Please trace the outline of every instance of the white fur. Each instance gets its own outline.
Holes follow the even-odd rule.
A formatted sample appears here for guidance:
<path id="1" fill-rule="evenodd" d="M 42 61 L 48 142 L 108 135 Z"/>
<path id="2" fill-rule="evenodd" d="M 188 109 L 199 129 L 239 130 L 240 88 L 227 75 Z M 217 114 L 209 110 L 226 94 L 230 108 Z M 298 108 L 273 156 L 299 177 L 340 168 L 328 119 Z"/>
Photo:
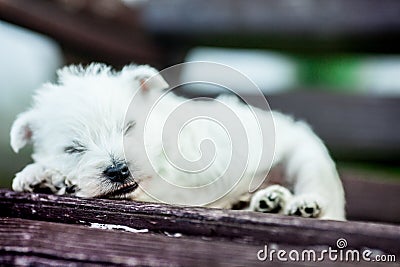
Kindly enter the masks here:
<path id="1" fill-rule="evenodd" d="M 203 205 L 221 208 L 229 208 L 248 192 L 248 186 L 254 176 L 260 175 L 255 170 L 267 171 L 271 165 L 283 164 L 289 182 L 293 185 L 293 195 L 288 191 L 277 186 L 260 190 L 253 196 L 249 209 L 261 212 L 260 201 L 272 195 L 283 193 L 278 204 L 282 206 L 281 213 L 326 219 L 344 220 L 344 196 L 343 189 L 334 164 L 322 142 L 304 122 L 298 122 L 287 116 L 277 112 L 270 113 L 257 109 L 253 109 L 262 119 L 261 124 L 274 142 L 267 143 L 259 133 L 260 122 L 254 121 L 254 115 L 250 109 L 232 97 L 223 97 L 214 102 L 192 103 L 194 110 L 222 112 L 217 103 L 223 103 L 237 114 L 241 125 L 246 129 L 248 142 L 248 163 L 242 179 L 232 191 L 228 190 L 234 183 L 227 174 L 217 181 L 213 181 L 223 173 L 230 160 L 236 160 L 240 166 L 240 157 L 232 157 L 225 133 L 211 121 L 196 121 L 181 131 L 179 151 L 161 139 L 163 124 L 173 110 L 187 100 L 170 94 L 166 95 L 160 105 L 153 109 L 150 115 L 145 112 L 162 94 L 161 90 L 168 86 L 162 77 L 152 67 L 131 65 L 116 73 L 103 64 L 93 64 L 86 68 L 74 66 L 64 68 L 58 72 L 59 79 L 58 84 L 45 84 L 36 93 L 32 107 L 18 117 L 11 130 L 11 145 L 16 152 L 30 142 L 34 145 L 33 163 L 17 174 L 13 182 L 13 190 L 26 191 L 43 178 L 48 184 L 50 173 L 53 193 L 64 194 L 68 186 L 76 185 L 76 196 L 91 197 L 100 196 L 114 190 L 116 186 L 104 177 L 103 170 L 115 160 L 125 160 L 124 147 L 124 132 L 128 121 L 135 121 L 134 129 L 128 134 L 129 140 L 126 153 L 132 176 L 142 186 L 128 195 L 121 196 L 138 200 L 155 201 L 160 197 L 165 201 L 176 204 Z M 174 150 L 169 156 L 179 163 L 181 155 L 192 161 L 202 156 L 198 146 L 202 141 L 209 138 L 213 140 L 217 153 L 213 165 L 204 172 L 189 174 L 172 167 L 163 149 Z M 169 182 L 185 187 L 198 186 L 195 196 L 191 190 L 168 190 L 165 181 L 156 178 L 160 175 L 167 177 Z M 262 148 L 276 151 L 272 162 L 264 159 L 259 145 L 264 142 L 268 144 Z M 65 153 L 65 148 L 71 145 L 82 144 L 85 148 L 85 152 L 72 154 Z M 150 165 L 145 160 L 145 156 L 138 148 L 143 140 Z M 202 203 L 201 198 L 215 195 L 216 202 Z M 272 114 L 275 131 L 267 127 L 271 122 Z M 222 198 L 218 198 L 218 193 L 228 191 Z M 133 96 L 136 100 L 135 105 L 129 107 Z M 307 208 L 312 208 L 313 214 L 305 212 Z M 151 192 L 150 197 L 145 191 Z"/>

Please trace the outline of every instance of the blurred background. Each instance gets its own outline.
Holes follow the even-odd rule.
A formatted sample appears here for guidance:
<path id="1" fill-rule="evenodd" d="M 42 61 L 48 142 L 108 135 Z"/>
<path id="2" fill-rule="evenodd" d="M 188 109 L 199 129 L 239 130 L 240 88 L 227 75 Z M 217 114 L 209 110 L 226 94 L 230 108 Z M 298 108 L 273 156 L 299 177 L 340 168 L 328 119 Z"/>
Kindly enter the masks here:
<path id="1" fill-rule="evenodd" d="M 161 69 L 178 63 L 200 60 L 212 61 L 229 65 L 249 76 L 262 90 L 272 108 L 306 120 L 326 143 L 336 161 L 345 185 L 348 199 L 348 212 L 351 219 L 400 222 L 400 104 L 400 2 L 396 0 L 366 1 L 362 0 L 282 0 L 278 1 L 202 0 L 124 0 L 0 0 L 0 116 L 2 123 L 0 135 L 0 187 L 10 187 L 13 175 L 31 161 L 29 148 L 18 155 L 14 154 L 9 145 L 9 130 L 16 115 L 27 108 L 33 91 L 42 83 L 54 80 L 56 69 L 65 64 L 78 63 L 84 64 L 95 61 L 108 63 L 117 68 L 129 63 L 149 64 Z M 181 89 L 179 93 L 189 96 L 217 95 L 218 91 L 192 87 Z M 194 70 L 187 69 L 183 75 L 195 75 Z M 245 94 L 246 87 L 238 89 Z"/>

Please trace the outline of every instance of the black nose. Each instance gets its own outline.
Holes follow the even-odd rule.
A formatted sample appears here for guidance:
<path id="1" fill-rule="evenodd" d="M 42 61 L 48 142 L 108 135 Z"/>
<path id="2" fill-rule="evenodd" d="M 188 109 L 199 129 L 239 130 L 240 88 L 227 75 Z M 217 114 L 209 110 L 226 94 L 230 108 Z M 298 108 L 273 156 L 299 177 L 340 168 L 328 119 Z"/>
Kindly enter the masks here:
<path id="1" fill-rule="evenodd" d="M 111 180 L 115 182 L 124 182 L 130 175 L 129 169 L 125 163 L 117 163 L 119 164 L 109 166 L 104 172 L 105 175 Z"/>

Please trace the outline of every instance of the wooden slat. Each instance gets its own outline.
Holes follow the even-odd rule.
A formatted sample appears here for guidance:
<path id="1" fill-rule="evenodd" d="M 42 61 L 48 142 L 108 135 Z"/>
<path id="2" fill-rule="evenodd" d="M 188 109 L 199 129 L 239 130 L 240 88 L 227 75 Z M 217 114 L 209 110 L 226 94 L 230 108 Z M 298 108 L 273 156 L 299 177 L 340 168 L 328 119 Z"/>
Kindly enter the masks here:
<path id="1" fill-rule="evenodd" d="M 110 230 L 93 229 L 82 226 L 53 223 L 11 218 L 0 218 L 0 265 L 11 264 L 21 266 L 49 266 L 94 265 L 119 266 L 124 265 L 139 266 L 304 266 L 304 262 L 278 262 L 275 257 L 275 262 L 257 260 L 257 252 L 264 247 L 251 244 L 243 244 L 209 238 L 169 237 L 159 234 L 139 234 Z M 328 247 L 287 246 L 278 244 L 269 244 L 275 249 L 284 249 L 288 251 L 294 249 L 300 252 L 305 249 L 312 249 L 319 251 Z M 344 262 L 340 266 L 364 266 L 365 262 Z M 326 260 L 322 262 L 326 266 L 336 266 L 337 262 Z M 306 266 L 320 266 L 321 262 L 308 261 Z M 394 266 L 390 263 L 383 266 Z"/>
<path id="2" fill-rule="evenodd" d="M 262 245 L 269 242 L 291 245 L 313 246 L 334 244 L 338 238 L 344 238 L 349 242 L 349 247 L 360 248 L 366 247 L 373 248 L 390 253 L 400 254 L 398 243 L 400 239 L 400 226 L 369 223 L 351 222 L 324 221 L 250 212 L 189 207 L 179 207 L 160 204 L 143 203 L 131 201 L 117 201 L 97 199 L 86 199 L 37 194 L 18 193 L 4 190 L 0 190 L 1 217 L 14 217 L 77 224 L 99 223 L 120 224 L 139 229 L 148 229 L 152 232 L 157 233 L 166 231 L 170 233 L 181 233 L 188 236 L 196 236 L 217 237 L 237 242 L 255 245 Z"/>
<path id="3" fill-rule="evenodd" d="M 174 43 L 175 47 L 185 42 L 194 45 L 252 47 L 294 51 L 314 54 L 318 52 L 326 53 L 337 52 L 400 53 L 400 1 L 392 0 L 374 1 L 354 0 L 321 1 L 317 0 L 299 1 L 290 1 L 258 0 L 252 1 L 230 0 L 215 1 L 211 0 L 196 0 L 192 1 L 180 0 L 165 1 L 155 0 L 149 0 L 142 11 L 143 23 L 147 30 L 156 35 L 164 36 Z"/>
<path id="4" fill-rule="evenodd" d="M 243 35 L 254 33 L 264 34 L 292 35 L 304 38 L 306 36 L 322 37 L 364 35 L 379 35 L 383 33 L 389 33 L 400 34 L 400 21 L 399 17 L 400 3 L 395 0 L 372 1 L 354 0 L 338 0 L 330 2 L 314 0 L 302 1 L 289 1 L 257 0 L 250 1 L 232 0 L 221 0 L 217 2 L 210 0 L 195 0 L 191 1 L 179 0 L 164 1 L 160 0 L 149 0 L 144 10 L 144 15 L 146 23 L 153 31 L 165 33 L 183 33 L 189 35 L 220 33 L 224 34 L 231 33 Z"/>
<path id="5" fill-rule="evenodd" d="M 211 244 L 201 240 L 193 240 L 186 238 L 178 238 L 145 234 L 135 234 L 126 232 L 91 229 L 86 227 L 15 219 L 0 219 L 0 253 L 8 256 L 8 262 L 17 263 L 16 260 L 25 261 L 23 265 L 44 263 L 51 264 L 63 265 L 67 262 L 71 264 L 83 263 L 109 265 L 180 266 L 200 265 L 204 266 L 215 265 L 219 261 L 218 265 L 225 266 L 255 264 L 262 265 L 262 262 L 258 262 L 256 257 L 257 247 L 248 246 L 244 247 L 238 244 L 215 241 Z M 23 256 L 36 258 L 18 259 Z M 0 263 L 3 257 L 0 256 Z"/>

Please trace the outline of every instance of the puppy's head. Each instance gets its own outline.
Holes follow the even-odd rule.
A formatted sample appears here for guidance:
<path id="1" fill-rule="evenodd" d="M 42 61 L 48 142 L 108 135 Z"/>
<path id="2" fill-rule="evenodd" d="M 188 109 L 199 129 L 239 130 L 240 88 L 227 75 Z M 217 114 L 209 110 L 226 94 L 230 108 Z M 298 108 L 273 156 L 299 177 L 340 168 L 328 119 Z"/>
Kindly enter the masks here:
<path id="1" fill-rule="evenodd" d="M 58 73 L 58 82 L 54 84 L 45 84 L 39 89 L 34 97 L 33 107 L 18 116 L 11 129 L 11 146 L 16 153 L 28 143 L 33 143 L 34 149 L 33 160 L 47 168 L 57 170 L 65 176 L 65 180 L 52 182 L 57 186 L 62 187 L 66 184 L 74 185 L 76 195 L 86 197 L 127 197 L 136 189 L 138 180 L 144 175 L 135 166 L 135 162 L 127 161 L 124 157 L 123 141 L 124 135 L 128 135 L 135 131 L 136 116 L 144 116 L 139 112 L 130 118 L 124 118 L 131 99 L 134 95 L 141 94 L 145 95 L 147 90 L 166 89 L 168 85 L 155 69 L 147 66 L 137 66 L 133 65 L 126 67 L 120 72 L 115 72 L 105 65 L 99 64 L 93 64 L 85 68 L 78 66 L 72 66 L 61 69 Z M 150 82 L 145 82 L 151 77 Z"/>

